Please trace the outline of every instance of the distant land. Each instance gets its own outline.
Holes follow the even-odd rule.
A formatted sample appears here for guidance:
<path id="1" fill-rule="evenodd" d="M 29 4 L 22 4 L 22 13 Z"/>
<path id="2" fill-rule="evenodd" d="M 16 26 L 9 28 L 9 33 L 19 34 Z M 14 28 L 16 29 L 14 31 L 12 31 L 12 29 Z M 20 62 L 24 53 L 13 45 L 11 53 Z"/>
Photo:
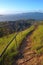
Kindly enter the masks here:
<path id="1" fill-rule="evenodd" d="M 30 12 L 28 13 L 24 13 L 18 14 L 6 15 L 0 15 L 0 21 L 13 21 L 23 19 L 23 20 L 28 19 L 32 19 L 39 20 L 43 20 L 43 13 L 39 12 Z"/>

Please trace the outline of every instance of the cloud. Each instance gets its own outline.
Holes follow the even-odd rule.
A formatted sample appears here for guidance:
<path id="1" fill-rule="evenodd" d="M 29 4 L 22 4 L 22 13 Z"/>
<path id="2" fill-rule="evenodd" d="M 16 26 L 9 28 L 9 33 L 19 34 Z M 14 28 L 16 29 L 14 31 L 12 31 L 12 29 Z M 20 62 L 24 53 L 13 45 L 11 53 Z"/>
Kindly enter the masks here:
<path id="1" fill-rule="evenodd" d="M 1 9 L 0 10 L 0 14 L 4 14 L 5 12 L 5 10 Z"/>

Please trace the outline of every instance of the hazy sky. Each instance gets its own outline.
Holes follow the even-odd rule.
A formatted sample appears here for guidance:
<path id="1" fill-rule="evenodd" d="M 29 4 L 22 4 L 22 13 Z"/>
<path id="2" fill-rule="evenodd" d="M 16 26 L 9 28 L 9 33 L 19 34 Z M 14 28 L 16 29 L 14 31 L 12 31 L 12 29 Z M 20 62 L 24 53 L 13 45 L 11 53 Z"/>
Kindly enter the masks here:
<path id="1" fill-rule="evenodd" d="M 43 12 L 43 0 L 0 0 L 0 14 L 14 14 L 19 13 L 30 12 L 33 11 L 31 12 L 35 11 L 39 11 Z"/>

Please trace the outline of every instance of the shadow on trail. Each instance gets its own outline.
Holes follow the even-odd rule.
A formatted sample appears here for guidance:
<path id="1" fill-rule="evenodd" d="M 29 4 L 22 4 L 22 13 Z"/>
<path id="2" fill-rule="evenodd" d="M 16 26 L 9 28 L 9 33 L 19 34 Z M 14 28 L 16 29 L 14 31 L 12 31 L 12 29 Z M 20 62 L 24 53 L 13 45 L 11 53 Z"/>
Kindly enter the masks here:
<path id="1" fill-rule="evenodd" d="M 19 48 L 19 53 L 15 58 L 16 62 L 18 59 L 22 59 L 24 57 L 22 51 L 23 53 L 23 51 L 27 45 L 28 41 L 26 41 L 27 37 L 30 38 L 29 37 L 33 32 L 35 29 L 33 30 L 30 32 L 29 31 L 29 35 L 28 33 L 26 37 L 25 38 L 25 40 L 24 38 Z"/>

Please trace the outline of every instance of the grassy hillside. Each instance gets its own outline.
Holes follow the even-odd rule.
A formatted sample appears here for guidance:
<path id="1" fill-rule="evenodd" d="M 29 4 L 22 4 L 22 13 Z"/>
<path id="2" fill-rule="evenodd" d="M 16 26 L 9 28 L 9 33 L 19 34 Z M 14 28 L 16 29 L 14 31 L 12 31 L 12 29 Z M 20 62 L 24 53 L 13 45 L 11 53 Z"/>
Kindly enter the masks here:
<path id="1" fill-rule="evenodd" d="M 0 39 L 0 56 L 1 54 L 5 48 L 9 43 L 13 37 L 14 37 L 16 33 L 12 33 L 14 34 L 10 34 L 5 36 L 1 38 Z"/>
<path id="2" fill-rule="evenodd" d="M 37 29 L 36 29 L 31 37 L 32 44 L 30 45 L 32 45 L 32 49 L 36 51 L 36 53 L 41 54 L 39 53 L 43 53 L 43 25 L 39 25 Z"/>
<path id="3" fill-rule="evenodd" d="M 16 39 L 15 38 L 7 48 L 5 52 L 1 58 L 0 57 L 0 61 L 1 65 L 12 65 L 12 64 L 14 61 L 15 56 L 19 53 L 18 47 L 19 48 L 23 40 L 27 35 L 28 34 L 29 34 L 33 29 L 34 31 L 30 37 L 31 39 L 31 44 L 32 48 L 30 49 L 34 50 L 37 54 L 43 54 L 43 25 L 41 24 L 39 24 L 37 28 L 34 30 L 34 29 L 36 27 L 32 26 L 31 27 L 24 30 L 25 31 L 18 32 L 18 36 L 17 34 Z M 0 56 L 1 54 L 7 45 L 12 39 L 15 35 L 17 33 L 12 33 L 14 34 L 11 34 L 7 36 L 0 38 Z M 5 63 L 2 63 L 3 62 Z"/>
<path id="4" fill-rule="evenodd" d="M 18 49 L 22 41 L 26 36 L 28 34 L 34 29 L 34 26 L 31 26 L 31 27 L 21 32 L 20 31 L 16 37 L 16 39 L 14 39 L 7 49 L 6 50 L 6 51 L 0 59 L 0 63 L 2 59 L 3 61 L 6 63 L 2 65 L 9 65 L 7 64 L 11 65 L 13 57 L 19 52 Z M 6 40 L 7 40 L 7 39 L 6 38 Z"/>

